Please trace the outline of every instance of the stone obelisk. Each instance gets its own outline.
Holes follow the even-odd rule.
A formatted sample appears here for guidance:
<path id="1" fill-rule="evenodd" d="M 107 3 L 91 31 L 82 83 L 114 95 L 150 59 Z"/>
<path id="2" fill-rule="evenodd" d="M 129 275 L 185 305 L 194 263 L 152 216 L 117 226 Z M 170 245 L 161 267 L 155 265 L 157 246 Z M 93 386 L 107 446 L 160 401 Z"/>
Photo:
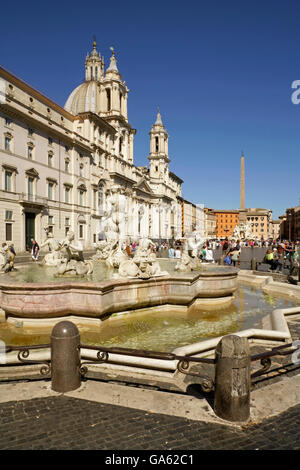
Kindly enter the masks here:
<path id="1" fill-rule="evenodd" d="M 245 223 L 246 219 L 245 196 L 245 159 L 242 151 L 241 160 L 241 164 L 240 185 L 240 201 L 239 218 L 239 222 Z"/>

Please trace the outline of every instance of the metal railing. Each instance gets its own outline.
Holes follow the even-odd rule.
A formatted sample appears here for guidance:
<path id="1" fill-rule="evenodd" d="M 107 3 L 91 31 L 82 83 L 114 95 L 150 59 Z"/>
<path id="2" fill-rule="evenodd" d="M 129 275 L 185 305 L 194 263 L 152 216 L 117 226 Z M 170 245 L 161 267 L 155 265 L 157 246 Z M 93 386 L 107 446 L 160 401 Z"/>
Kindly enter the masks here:
<path id="1" fill-rule="evenodd" d="M 81 379 L 85 377 L 89 371 L 88 366 L 106 363 L 117 363 L 116 355 L 166 361 L 176 361 L 175 370 L 186 375 L 196 377 L 203 392 L 208 393 L 214 391 L 214 410 L 218 416 L 231 421 L 240 421 L 247 420 L 250 415 L 250 393 L 255 378 L 271 372 L 272 357 L 279 356 L 287 356 L 294 353 L 300 349 L 300 340 L 295 342 L 278 346 L 259 354 L 250 355 L 248 339 L 233 335 L 224 336 L 217 345 L 214 358 L 207 358 L 191 356 L 183 356 L 167 352 L 124 348 L 120 347 L 100 347 L 92 346 L 81 343 L 79 333 L 74 324 L 65 321 L 57 324 L 54 329 L 61 325 L 71 324 L 77 335 L 62 337 L 63 338 L 51 336 L 51 344 L 46 344 L 31 346 L 5 346 L 5 353 L 16 351 L 18 361 L 25 365 L 40 365 L 39 374 L 45 378 L 51 377 L 53 390 L 63 393 L 77 389 L 81 383 Z M 51 348 L 50 360 L 44 360 L 29 358 L 31 351 Z M 214 372 L 211 377 L 200 371 L 190 371 L 190 365 L 202 364 L 214 366 Z M 96 357 L 88 360 L 81 360 L 81 349 L 90 350 L 96 352 Z M 251 373 L 251 364 L 259 360 L 263 367 Z M 300 365 L 300 354 L 297 353 L 296 366 Z M 239 352 L 236 356 L 235 350 L 236 345 Z M 224 341 L 231 345 L 223 346 Z"/>
<path id="2" fill-rule="evenodd" d="M 191 363 L 198 363 L 215 365 L 215 359 L 202 358 L 191 356 L 180 356 L 173 353 L 154 351 L 133 349 L 117 347 L 108 348 L 106 347 L 98 347 L 80 344 L 80 348 L 88 349 L 97 351 L 97 359 L 81 362 L 79 369 L 82 376 L 86 375 L 88 371 L 87 364 L 108 363 L 110 360 L 110 355 L 115 354 L 134 357 L 138 357 L 150 359 L 166 360 L 173 360 L 178 361 L 177 368 L 178 371 L 184 374 L 198 377 L 201 381 L 200 385 L 204 392 L 211 392 L 214 388 L 214 382 L 210 377 L 194 372 L 188 372 Z"/>
<path id="3" fill-rule="evenodd" d="M 41 364 L 40 373 L 43 376 L 50 375 L 51 371 L 51 360 L 34 360 L 28 359 L 31 350 L 47 349 L 51 348 L 51 344 L 41 344 L 43 345 L 27 346 L 15 346 L 7 345 L 5 348 L 5 353 L 16 351 L 18 352 L 17 359 L 23 364 L 27 365 L 31 364 L 32 365 L 36 365 Z M 7 366 L 7 364 L 0 364 L 3 366 Z"/>

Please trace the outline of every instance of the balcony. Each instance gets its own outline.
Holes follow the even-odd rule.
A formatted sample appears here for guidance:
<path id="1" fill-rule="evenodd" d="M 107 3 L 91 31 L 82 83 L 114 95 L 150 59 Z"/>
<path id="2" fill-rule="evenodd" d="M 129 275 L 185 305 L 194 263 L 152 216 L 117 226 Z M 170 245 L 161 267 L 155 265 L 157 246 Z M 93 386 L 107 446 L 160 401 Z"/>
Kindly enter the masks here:
<path id="1" fill-rule="evenodd" d="M 48 202 L 47 198 L 36 195 L 31 194 L 27 193 L 20 193 L 19 196 L 19 203 L 22 205 L 32 205 L 40 207 L 44 207 L 48 206 Z"/>

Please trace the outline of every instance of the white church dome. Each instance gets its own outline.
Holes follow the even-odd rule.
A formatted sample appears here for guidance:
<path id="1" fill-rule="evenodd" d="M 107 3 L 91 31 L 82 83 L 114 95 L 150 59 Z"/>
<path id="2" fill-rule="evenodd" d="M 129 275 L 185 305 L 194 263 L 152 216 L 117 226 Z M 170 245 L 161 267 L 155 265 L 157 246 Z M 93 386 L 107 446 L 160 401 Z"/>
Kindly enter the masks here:
<path id="1" fill-rule="evenodd" d="M 100 83 L 94 80 L 89 80 L 91 81 L 86 81 L 73 90 L 66 102 L 64 108 L 69 112 L 74 115 L 78 115 L 80 113 L 88 112 L 92 112 L 97 113 L 100 109 Z"/>

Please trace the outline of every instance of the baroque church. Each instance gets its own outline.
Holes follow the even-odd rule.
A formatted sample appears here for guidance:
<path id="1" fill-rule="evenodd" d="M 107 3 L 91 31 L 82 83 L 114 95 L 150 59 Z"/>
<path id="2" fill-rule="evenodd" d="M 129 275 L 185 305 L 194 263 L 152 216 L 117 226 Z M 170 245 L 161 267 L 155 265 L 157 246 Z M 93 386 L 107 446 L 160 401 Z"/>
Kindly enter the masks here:
<path id="1" fill-rule="evenodd" d="M 136 131 L 128 121 L 127 104 L 129 90 L 118 69 L 116 56 L 113 47 L 109 65 L 105 70 L 104 58 L 98 51 L 94 40 L 92 52 L 85 58 L 85 80 L 69 96 L 63 108 L 3 68 L 0 68 L 0 158 L 1 172 L 0 207 L 4 222 L 0 230 L 0 236 L 3 241 L 13 242 L 17 251 L 24 251 L 34 237 L 39 243 L 45 239 L 47 231 L 51 231 L 55 238 L 61 239 L 72 229 L 85 248 L 89 248 L 104 237 L 106 227 L 113 212 L 109 202 L 112 194 L 119 194 L 120 200 L 117 216 L 120 234 L 129 241 L 137 240 L 142 237 L 148 237 L 154 240 L 170 240 L 182 237 L 182 211 L 183 201 L 181 191 L 182 180 L 169 170 L 168 136 L 159 111 L 150 132 L 149 164 L 141 167 L 134 165 L 134 138 Z"/>

